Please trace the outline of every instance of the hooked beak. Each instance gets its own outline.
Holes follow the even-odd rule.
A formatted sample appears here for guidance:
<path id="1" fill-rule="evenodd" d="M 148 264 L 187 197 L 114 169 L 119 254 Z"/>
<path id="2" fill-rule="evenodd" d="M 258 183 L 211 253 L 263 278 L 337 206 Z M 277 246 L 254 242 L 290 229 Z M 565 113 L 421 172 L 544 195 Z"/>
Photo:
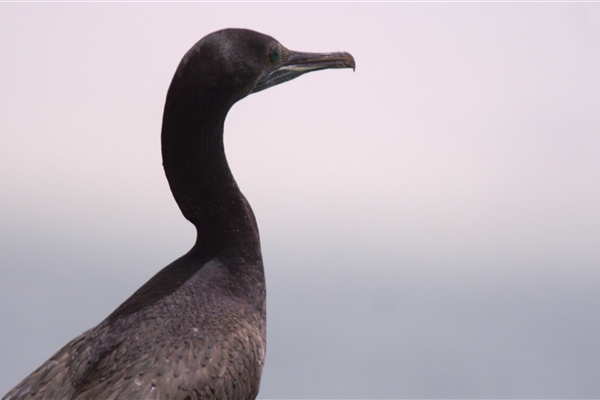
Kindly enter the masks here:
<path id="1" fill-rule="evenodd" d="M 346 52 L 318 53 L 309 53 L 290 51 L 286 61 L 267 71 L 259 78 L 252 92 L 255 93 L 265 89 L 290 80 L 308 72 L 333 68 L 351 68 L 355 71 L 355 61 L 352 55 Z"/>

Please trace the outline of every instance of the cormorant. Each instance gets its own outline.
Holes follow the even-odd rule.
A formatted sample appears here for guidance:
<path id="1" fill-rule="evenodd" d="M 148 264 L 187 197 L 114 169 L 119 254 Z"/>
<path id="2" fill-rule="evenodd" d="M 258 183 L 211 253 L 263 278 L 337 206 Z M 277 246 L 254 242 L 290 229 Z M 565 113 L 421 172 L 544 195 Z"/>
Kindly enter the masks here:
<path id="1" fill-rule="evenodd" d="M 257 225 L 251 208 L 239 189 L 227 164 L 223 142 L 223 129 L 226 116 L 233 104 L 246 96 L 312 71 L 331 68 L 355 68 L 355 61 L 349 53 L 305 53 L 288 50 L 272 37 L 245 29 L 225 29 L 208 35 L 195 44 L 184 56 L 176 71 L 166 97 L 161 135 L 163 164 L 172 193 L 183 214 L 197 228 L 197 241 L 189 252 L 160 271 L 98 325 L 72 340 L 8 393 L 3 399 L 251 399 L 257 396 L 265 357 L 266 303 L 265 281 Z"/>

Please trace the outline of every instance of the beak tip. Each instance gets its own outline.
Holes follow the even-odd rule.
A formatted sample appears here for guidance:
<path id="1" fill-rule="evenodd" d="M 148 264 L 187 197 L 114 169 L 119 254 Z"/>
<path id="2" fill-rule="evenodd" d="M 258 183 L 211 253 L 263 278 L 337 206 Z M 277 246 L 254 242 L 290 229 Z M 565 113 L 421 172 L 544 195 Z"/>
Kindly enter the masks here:
<path id="1" fill-rule="evenodd" d="M 356 68 L 356 63 L 354 58 L 350 53 L 346 52 L 345 51 L 345 55 L 347 58 L 348 59 L 347 66 L 352 68 L 353 72 L 355 72 Z"/>

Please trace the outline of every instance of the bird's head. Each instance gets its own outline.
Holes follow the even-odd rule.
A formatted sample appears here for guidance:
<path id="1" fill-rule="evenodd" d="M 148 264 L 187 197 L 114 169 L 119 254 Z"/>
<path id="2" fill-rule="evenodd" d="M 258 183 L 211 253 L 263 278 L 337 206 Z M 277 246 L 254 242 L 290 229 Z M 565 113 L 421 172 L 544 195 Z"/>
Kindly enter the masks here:
<path id="1" fill-rule="evenodd" d="M 307 72 L 332 68 L 355 68 L 354 58 L 347 52 L 319 53 L 306 53 L 289 50 L 272 37 L 251 30 L 241 29 L 225 29 L 210 34 L 201 39 L 183 58 L 177 70 L 173 82 L 180 80 L 196 93 L 205 95 L 209 94 L 213 101 L 218 99 L 229 100 L 230 105 L 248 95 L 295 78 Z M 204 87 L 196 87 L 200 82 Z"/>

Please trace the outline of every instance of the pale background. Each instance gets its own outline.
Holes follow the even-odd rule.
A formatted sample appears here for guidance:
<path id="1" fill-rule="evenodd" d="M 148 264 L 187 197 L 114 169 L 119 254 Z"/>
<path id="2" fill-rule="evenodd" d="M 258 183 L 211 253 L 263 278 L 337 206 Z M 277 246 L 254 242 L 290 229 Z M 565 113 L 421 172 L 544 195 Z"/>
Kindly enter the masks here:
<path id="1" fill-rule="evenodd" d="M 289 48 L 304 51 L 349 51 L 357 58 L 357 69 L 313 73 L 243 100 L 233 108 L 226 123 L 226 147 L 234 176 L 255 210 L 261 231 L 268 288 L 268 350 L 260 396 L 264 398 L 531 397 L 600 397 L 600 4 L 552 3 L 238 4 L 4 4 L 0 4 L 0 390 L 3 394 L 76 335 L 98 323 L 153 274 L 192 247 L 194 228 L 180 215 L 162 172 L 159 141 L 162 108 L 167 88 L 181 56 L 203 35 L 225 27 L 246 27 L 272 35 Z"/>

